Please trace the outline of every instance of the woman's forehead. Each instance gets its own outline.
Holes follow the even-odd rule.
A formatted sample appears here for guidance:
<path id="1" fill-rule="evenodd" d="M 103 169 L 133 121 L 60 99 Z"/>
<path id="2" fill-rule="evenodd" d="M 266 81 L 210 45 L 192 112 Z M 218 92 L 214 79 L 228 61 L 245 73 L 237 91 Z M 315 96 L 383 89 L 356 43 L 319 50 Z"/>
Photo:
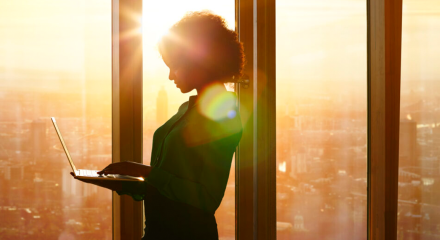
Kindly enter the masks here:
<path id="1" fill-rule="evenodd" d="M 174 66 L 183 60 L 183 56 L 182 51 L 174 50 L 172 51 L 163 51 L 161 55 L 164 62 L 168 67 L 172 67 Z"/>

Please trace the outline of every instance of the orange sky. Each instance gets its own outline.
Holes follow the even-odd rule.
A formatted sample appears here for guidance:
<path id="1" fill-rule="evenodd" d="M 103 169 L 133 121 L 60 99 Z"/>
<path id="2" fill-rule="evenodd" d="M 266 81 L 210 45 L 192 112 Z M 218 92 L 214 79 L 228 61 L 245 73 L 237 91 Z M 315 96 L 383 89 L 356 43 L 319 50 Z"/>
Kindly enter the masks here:
<path id="1" fill-rule="evenodd" d="M 33 69 L 57 71 L 82 72 L 90 61 L 94 64 L 92 76 L 101 76 L 105 79 L 111 76 L 108 68 L 110 53 L 110 18 L 111 3 L 106 0 L 77 0 L 73 1 L 41 0 L 36 1 L 22 0 L 0 1 L 0 76 L 7 69 Z M 326 0 L 303 1 L 299 0 L 277 0 L 277 74 L 279 83 L 291 78 L 306 80 L 365 80 L 366 59 L 360 56 L 365 55 L 365 0 L 335 0 L 330 3 Z M 404 4 L 404 26 L 402 64 L 403 76 L 434 78 L 440 75 L 440 69 L 432 64 L 439 62 L 440 48 L 436 43 L 440 41 L 439 31 L 440 27 L 440 0 L 406 0 Z M 151 5 L 144 4 L 144 73 L 151 78 L 167 78 L 166 69 L 156 51 L 154 45 L 161 33 L 169 26 L 176 21 L 188 10 L 214 9 L 214 12 L 224 16 L 232 26 L 234 21 L 234 1 L 212 1 L 191 0 L 189 1 L 158 1 Z M 419 61 L 421 67 L 414 67 L 411 61 Z"/>

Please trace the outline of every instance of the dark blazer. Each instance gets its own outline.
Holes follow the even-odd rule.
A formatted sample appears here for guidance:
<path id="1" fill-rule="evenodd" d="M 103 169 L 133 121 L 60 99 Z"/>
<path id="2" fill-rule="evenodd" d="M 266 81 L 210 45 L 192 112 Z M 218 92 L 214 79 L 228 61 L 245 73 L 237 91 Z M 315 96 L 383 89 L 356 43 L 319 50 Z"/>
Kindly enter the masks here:
<path id="1" fill-rule="evenodd" d="M 145 200 L 146 224 L 146 232 L 153 222 L 162 215 L 167 215 L 164 211 L 175 208 L 173 212 L 177 215 L 182 215 L 207 216 L 206 222 L 213 222 L 207 229 L 215 225 L 214 213 L 219 206 L 224 195 L 229 175 L 233 155 L 242 135 L 242 126 L 235 94 L 228 92 L 223 92 L 204 100 L 203 97 L 191 96 L 188 102 L 183 103 L 176 114 L 154 132 L 151 160 L 152 171 L 144 183 L 138 183 L 137 188 L 146 188 L 145 194 L 133 194 L 130 190 L 134 185 L 124 185 L 124 190 L 117 193 L 130 195 L 136 200 Z M 175 209 L 181 209 L 184 213 L 180 212 Z M 167 203 L 168 207 L 163 205 Z"/>

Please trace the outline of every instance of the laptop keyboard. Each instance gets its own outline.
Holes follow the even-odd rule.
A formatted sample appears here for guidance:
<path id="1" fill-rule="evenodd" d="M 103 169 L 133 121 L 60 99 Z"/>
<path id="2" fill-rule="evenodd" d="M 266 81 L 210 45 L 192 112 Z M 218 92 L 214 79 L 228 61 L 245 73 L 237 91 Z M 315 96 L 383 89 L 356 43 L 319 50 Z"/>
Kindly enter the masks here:
<path id="1" fill-rule="evenodd" d="M 111 178 L 116 178 L 116 176 L 115 174 L 101 175 L 97 174 L 98 170 L 87 170 L 79 169 L 79 176 L 90 177 L 94 177 Z"/>
<path id="2" fill-rule="evenodd" d="M 97 174 L 98 170 L 86 170 L 80 169 L 79 168 L 77 176 L 90 177 L 94 177 L 109 178 L 113 178 L 130 179 L 134 179 L 143 181 L 143 178 L 129 176 L 116 174 L 101 175 Z"/>
<path id="3" fill-rule="evenodd" d="M 80 176 L 94 177 L 98 177 L 99 175 L 98 176 L 97 171 L 91 170 L 81 170 L 80 168 L 79 173 Z"/>

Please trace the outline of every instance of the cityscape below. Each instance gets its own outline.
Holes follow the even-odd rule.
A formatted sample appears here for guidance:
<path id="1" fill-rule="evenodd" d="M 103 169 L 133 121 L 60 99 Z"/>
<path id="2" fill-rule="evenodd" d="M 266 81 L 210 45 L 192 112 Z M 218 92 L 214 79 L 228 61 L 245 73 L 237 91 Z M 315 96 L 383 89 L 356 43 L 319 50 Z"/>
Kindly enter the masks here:
<path id="1" fill-rule="evenodd" d="M 70 174 L 71 169 L 50 119 L 55 117 L 77 169 L 101 170 L 112 162 L 112 7 L 109 1 L 101 0 L 64 1 L 46 0 L 30 4 L 25 0 L 0 1 L 0 63 L 0 239 L 65 240 L 112 239 L 112 194 L 109 190 L 75 180 Z M 276 222 L 277 240 L 367 240 L 367 167 L 367 12 L 365 0 L 302 1 L 298 0 L 276 0 L 276 79 L 266 79 L 276 82 Z M 440 46 L 440 0 L 403 0 L 403 6 L 398 187 L 397 240 L 440 240 L 440 70 L 439 66 Z M 143 164 L 150 164 L 153 134 L 157 128 L 167 121 L 194 92 L 183 95 L 168 78 L 169 71 L 158 53 L 156 43 L 161 34 L 187 11 L 209 9 L 223 16 L 231 29 L 235 27 L 235 1 L 190 0 L 178 2 L 158 1 L 153 5 L 144 4 L 142 26 L 136 34 L 143 33 Z M 224 197 L 216 215 L 220 240 L 234 240 L 236 231 L 235 162 L 241 159 L 234 159 Z"/>
<path id="2" fill-rule="evenodd" d="M 84 111 L 73 111 L 75 106 L 88 106 L 73 96 L 68 107 L 61 107 L 62 103 L 54 102 L 50 105 L 45 99 L 67 95 L 62 93 L 6 91 L 1 94 L 2 112 L 0 116 L 0 194 L 0 238 L 5 239 L 62 239 L 71 235 L 78 239 L 111 239 L 111 191 L 74 180 L 69 174 L 71 170 L 49 118 L 51 110 L 55 108 L 60 116 L 57 120 L 71 154 L 78 168 L 85 169 L 101 169 L 111 162 L 111 118 L 98 117 L 104 113 L 93 107 Z M 305 94 L 307 98 L 285 101 L 277 105 L 277 221 L 278 239 L 366 239 L 367 173 L 366 111 L 355 106 L 363 101 L 359 99 L 335 111 L 334 106 L 342 104 L 342 97 L 335 98 L 311 91 Z M 440 122 L 436 122 L 440 117 L 437 107 L 440 103 L 436 90 L 440 90 L 440 83 L 429 83 L 432 88 L 421 93 L 413 90 L 402 93 L 402 102 L 400 130 L 400 144 L 398 234 L 403 239 L 429 239 L 440 236 L 440 192 L 436 190 L 440 181 L 439 151 L 440 137 Z M 234 219 L 235 213 L 234 182 L 232 177 L 228 184 L 226 196 L 216 215 L 221 239 L 232 239 L 235 233 Z M 168 99 L 166 91 L 162 89 L 156 94 L 157 108 L 153 118 L 158 126 L 169 117 L 163 111 L 167 106 Z M 152 134 L 144 135 L 144 142 L 151 144 Z M 12 120 L 18 115 L 22 117 L 20 122 Z M 75 116 L 72 112 L 81 113 L 86 116 Z M 81 99 L 93 102 L 93 97 Z M 415 86 L 410 89 L 422 89 Z"/>

